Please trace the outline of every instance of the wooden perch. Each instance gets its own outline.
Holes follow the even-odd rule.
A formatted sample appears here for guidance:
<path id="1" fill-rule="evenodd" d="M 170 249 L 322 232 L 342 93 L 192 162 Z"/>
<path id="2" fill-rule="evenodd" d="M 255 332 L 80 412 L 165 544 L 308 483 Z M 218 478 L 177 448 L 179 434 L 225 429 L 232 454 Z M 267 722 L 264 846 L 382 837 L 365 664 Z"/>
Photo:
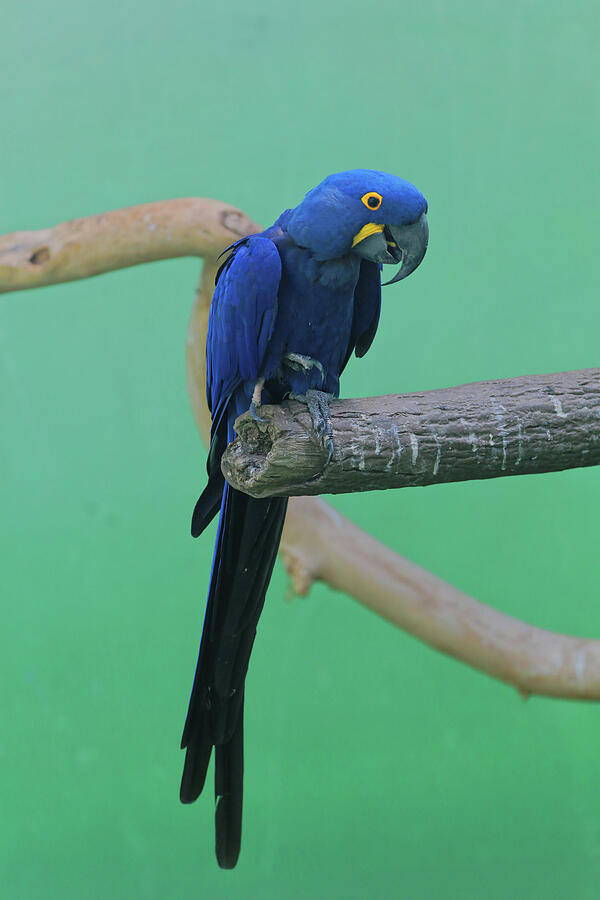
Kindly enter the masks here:
<path id="1" fill-rule="evenodd" d="M 378 614 L 432 646 L 492 676 L 515 686 L 521 693 L 585 699 L 600 699 L 600 641 L 575 638 L 535 628 L 483 605 L 380 544 L 316 496 L 291 499 L 280 551 L 297 592 L 304 595 L 316 579 L 348 594 Z M 188 332 L 187 361 L 190 396 L 197 424 L 206 441 L 211 422 L 205 401 L 205 338 L 217 254 L 241 235 L 261 230 L 241 212 L 217 201 L 194 198 L 148 204 L 64 223 L 39 232 L 22 232 L 0 237 L 0 293 L 87 277 L 147 261 L 188 255 L 203 256 L 205 263 Z M 495 456 L 486 449 L 489 459 L 500 465 L 500 474 L 507 474 L 518 458 L 518 444 L 503 444 L 500 421 L 487 410 L 492 434 L 500 437 Z M 548 393 L 546 412 L 552 421 L 572 419 L 571 401 Z M 417 450 L 432 475 L 438 448 L 434 449 L 423 441 Z M 396 462 L 411 460 L 414 448 L 409 438 Z M 437 477 L 451 461 L 447 453 L 438 459 Z M 295 419 L 306 424 L 305 413 L 293 410 Z M 589 373 L 565 373 L 565 379 L 578 374 L 594 379 Z M 371 431 L 372 448 L 376 448 L 376 431 Z M 556 446 L 548 444 L 546 451 L 552 455 Z M 497 392 L 495 400 L 505 405 Z"/>
<path id="2" fill-rule="evenodd" d="M 418 393 L 331 402 L 335 454 L 325 469 L 326 452 L 316 436 L 305 404 L 294 402 L 260 409 L 266 425 L 245 414 L 235 423 L 239 437 L 227 448 L 221 463 L 226 479 L 235 487 L 257 498 L 272 495 L 312 495 L 405 487 L 553 471 L 600 464 L 600 368 L 479 383 Z"/>
<path id="3" fill-rule="evenodd" d="M 213 259 L 230 243 L 260 229 L 242 211 L 219 201 L 202 198 L 184 198 L 129 207 L 89 217 L 67 221 L 48 229 L 17 232 L 0 237 L 0 293 L 37 287 L 85 278 L 121 268 L 173 257 L 194 256 Z"/>

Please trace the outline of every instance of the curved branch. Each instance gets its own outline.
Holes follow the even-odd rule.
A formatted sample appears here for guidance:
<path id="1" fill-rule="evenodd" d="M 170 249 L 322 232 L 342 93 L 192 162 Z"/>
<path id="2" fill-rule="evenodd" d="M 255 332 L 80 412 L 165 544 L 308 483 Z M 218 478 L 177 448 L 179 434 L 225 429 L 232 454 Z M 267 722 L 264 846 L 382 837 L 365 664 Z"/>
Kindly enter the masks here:
<path id="1" fill-rule="evenodd" d="M 477 383 L 419 393 L 331 402 L 335 455 L 325 468 L 326 452 L 315 434 L 305 405 L 295 402 L 260 409 L 266 425 L 245 414 L 236 422 L 238 437 L 227 449 L 221 462 L 224 475 L 233 486 L 255 497 L 320 494 L 395 488 L 553 471 L 600 464 L 600 368 Z"/>
<path id="2" fill-rule="evenodd" d="M 213 259 L 234 240 L 260 229 L 243 212 L 222 202 L 203 198 L 185 198 L 139 205 L 62 223 L 44 230 L 17 232 L 0 237 L 0 292 L 21 290 L 85 278 L 117 269 L 168 258 L 191 256 Z"/>
<path id="3" fill-rule="evenodd" d="M 296 497 L 290 503 L 282 554 L 298 593 L 306 594 L 314 580 L 320 580 L 349 595 L 379 615 L 432 647 L 456 658 L 476 669 L 513 686 L 525 697 L 534 694 L 565 698 L 600 700 L 600 641 L 567 636 L 532 626 L 483 604 L 381 544 L 317 497 Z"/>
<path id="4" fill-rule="evenodd" d="M 535 628 L 488 608 L 383 546 L 315 496 L 291 499 L 281 547 L 282 555 L 297 592 L 304 595 L 317 578 L 345 592 L 391 622 L 434 647 L 518 688 L 522 692 L 583 699 L 600 699 L 600 641 L 572 638 Z M 237 237 L 260 229 L 242 213 L 215 200 L 190 199 L 143 205 L 59 225 L 41 232 L 26 232 L 0 237 L 0 293 L 87 277 L 117 268 L 158 259 L 188 255 L 205 256 L 205 265 L 189 327 L 187 355 L 190 396 L 199 429 L 206 439 L 211 422 L 204 398 L 205 365 L 204 344 L 217 254 Z"/>

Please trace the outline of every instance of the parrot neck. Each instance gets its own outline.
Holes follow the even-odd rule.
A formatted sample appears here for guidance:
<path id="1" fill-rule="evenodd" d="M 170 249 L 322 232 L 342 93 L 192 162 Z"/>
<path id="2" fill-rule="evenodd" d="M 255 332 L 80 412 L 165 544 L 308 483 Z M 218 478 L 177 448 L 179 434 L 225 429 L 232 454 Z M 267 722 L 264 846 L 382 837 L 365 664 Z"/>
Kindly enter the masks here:
<path id="1" fill-rule="evenodd" d="M 360 260 L 355 254 L 351 253 L 333 258 L 323 258 L 315 250 L 298 244 L 287 230 L 286 226 L 293 211 L 288 209 L 283 212 L 271 228 L 267 229 L 265 235 L 271 238 L 277 245 L 285 268 L 288 253 L 294 255 L 294 266 L 306 276 L 310 281 L 331 289 L 353 288 L 358 278 L 360 267 Z"/>

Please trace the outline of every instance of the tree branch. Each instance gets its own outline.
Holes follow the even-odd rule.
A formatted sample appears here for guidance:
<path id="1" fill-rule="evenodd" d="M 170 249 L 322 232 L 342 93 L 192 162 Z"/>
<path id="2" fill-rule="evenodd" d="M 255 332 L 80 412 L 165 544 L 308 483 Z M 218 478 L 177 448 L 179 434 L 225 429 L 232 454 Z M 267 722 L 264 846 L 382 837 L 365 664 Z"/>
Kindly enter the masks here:
<path id="1" fill-rule="evenodd" d="M 385 489 L 553 471 L 600 464 L 600 368 L 477 383 L 419 393 L 331 402 L 335 455 L 325 469 L 326 453 L 314 432 L 306 406 L 297 402 L 261 408 L 264 425 L 245 414 L 235 423 L 239 437 L 227 448 L 221 463 L 226 479 L 235 487 L 257 498 L 272 495 L 304 495 Z"/>
<path id="2" fill-rule="evenodd" d="M 280 550 L 297 593 L 305 594 L 317 578 L 352 596 L 378 614 L 432 646 L 518 688 L 523 694 L 534 693 L 582 699 L 600 699 L 600 641 L 577 639 L 534 628 L 486 607 L 375 541 L 316 496 L 291 499 Z M 189 326 L 187 354 L 190 397 L 198 426 L 206 441 L 211 426 L 204 395 L 206 326 L 218 253 L 238 237 L 260 229 L 240 211 L 213 200 L 191 199 L 149 204 L 65 223 L 44 231 L 19 233 L 0 237 L 0 292 L 58 283 L 148 261 L 188 255 L 204 256 L 205 264 Z M 432 472 L 430 452 L 426 461 Z M 425 459 L 423 444 L 418 452 Z"/>
<path id="3" fill-rule="evenodd" d="M 565 698 L 600 700 L 600 641 L 567 636 L 532 626 L 483 604 L 381 544 L 317 497 L 296 497 L 290 503 L 281 552 L 299 594 L 306 594 L 314 581 L 320 580 L 352 597 L 379 615 L 432 647 L 456 658 L 476 669 L 513 686 L 525 697 L 534 694 Z"/>
<path id="4" fill-rule="evenodd" d="M 223 249 L 237 239 L 260 230 L 242 211 L 219 201 L 202 198 L 185 198 L 133 206 L 89 217 L 68 221 L 44 230 L 17 232 L 0 237 L 0 293 L 42 286 L 89 277 L 117 269 L 163 259 L 186 256 L 196 256 L 214 260 Z"/>

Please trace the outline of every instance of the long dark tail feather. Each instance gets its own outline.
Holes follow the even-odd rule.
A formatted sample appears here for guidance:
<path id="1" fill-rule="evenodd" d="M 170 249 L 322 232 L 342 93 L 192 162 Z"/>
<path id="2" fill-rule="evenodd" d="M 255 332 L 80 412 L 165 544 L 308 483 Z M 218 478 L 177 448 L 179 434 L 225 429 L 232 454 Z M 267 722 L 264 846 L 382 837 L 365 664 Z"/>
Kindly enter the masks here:
<path id="1" fill-rule="evenodd" d="M 213 422 L 211 429 L 211 442 L 207 460 L 208 483 L 198 500 L 193 511 L 191 527 L 191 533 L 194 538 L 200 535 L 219 511 L 221 505 L 225 480 L 220 467 L 220 462 L 228 440 L 227 404 L 225 403 Z"/>
<path id="2" fill-rule="evenodd" d="M 215 746 L 215 812 L 216 854 L 219 866 L 226 869 L 233 868 L 237 863 L 241 844 L 244 752 L 243 743 L 243 703 L 239 712 L 237 724 L 229 743 Z"/>
<path id="3" fill-rule="evenodd" d="M 220 471 L 211 475 L 207 486 L 199 498 L 195 506 L 192 517 L 191 530 L 192 537 L 198 537 L 208 525 L 219 511 L 221 504 L 224 482 L 224 477 Z"/>
<path id="4" fill-rule="evenodd" d="M 243 768 L 243 709 L 245 677 L 258 623 L 279 545 L 287 504 L 287 498 L 254 499 L 225 485 L 219 500 L 221 511 L 200 651 L 181 746 L 187 748 L 180 792 L 182 803 L 193 802 L 202 792 L 213 745 L 215 749 L 215 793 L 217 802 L 215 816 L 217 860 L 222 868 L 232 868 L 237 863 L 241 838 Z M 204 527 L 216 512 L 217 484 L 214 470 L 194 512 L 194 524 Z"/>

